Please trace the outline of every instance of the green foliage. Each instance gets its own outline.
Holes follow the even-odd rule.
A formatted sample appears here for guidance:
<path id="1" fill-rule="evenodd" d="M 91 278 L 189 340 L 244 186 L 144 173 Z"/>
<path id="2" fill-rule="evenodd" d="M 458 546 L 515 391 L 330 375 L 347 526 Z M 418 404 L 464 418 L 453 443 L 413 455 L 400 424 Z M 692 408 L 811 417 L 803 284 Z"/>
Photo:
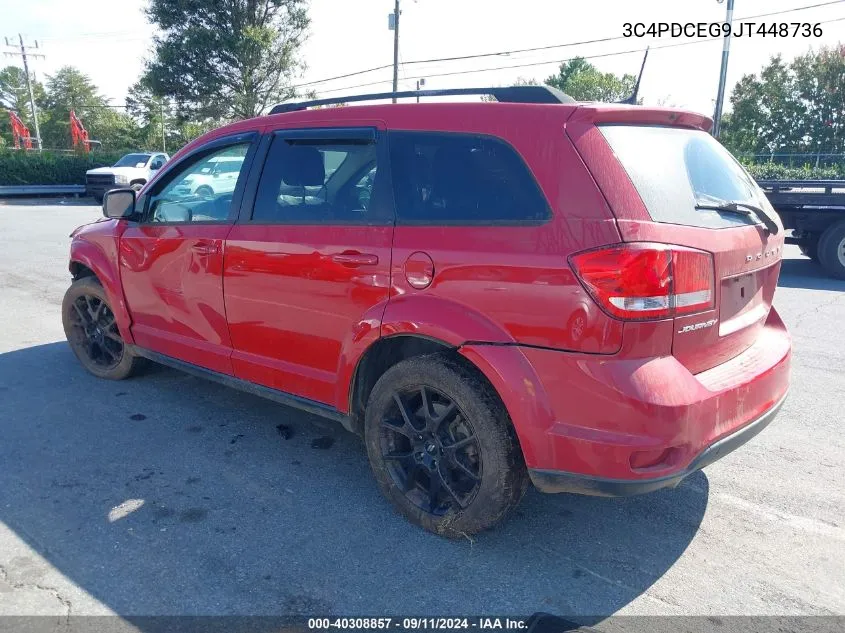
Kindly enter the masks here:
<path id="1" fill-rule="evenodd" d="M 154 40 L 154 58 L 148 63 L 142 82 L 156 95 L 173 99 L 182 113 L 200 121 L 249 118 L 261 114 L 269 106 L 292 96 L 291 80 L 302 68 L 298 55 L 309 24 L 306 0 L 208 0 L 204 2 L 174 2 L 170 0 L 151 0 L 146 15 L 163 33 Z"/>
<path id="2" fill-rule="evenodd" d="M 579 101 L 616 102 L 630 97 L 633 92 L 636 82 L 636 75 L 626 74 L 620 77 L 612 73 L 603 73 L 584 58 L 578 57 L 561 64 L 558 74 L 548 77 L 545 82 L 548 85 L 559 89 Z"/>
<path id="3" fill-rule="evenodd" d="M 100 140 L 102 150 L 126 151 L 144 149 L 143 136 L 135 119 L 119 108 L 112 108 L 87 76 L 74 67 L 66 66 L 47 78 L 46 88 L 36 81 L 32 86 L 38 110 L 43 146 L 49 149 L 71 149 L 69 122 L 70 111 L 74 109 L 88 131 L 90 140 Z M 0 70 L 0 105 L 18 112 L 33 136 L 35 135 L 24 72 L 16 67 L 10 66 Z M 8 118 L 4 113 L 0 120 L 0 135 L 11 140 Z"/>
<path id="4" fill-rule="evenodd" d="M 0 149 L 0 186 L 29 185 L 50 185 L 85 184 L 85 171 L 93 168 L 113 165 L 123 154 L 93 152 L 87 155 L 47 152 L 4 150 Z"/>
<path id="5" fill-rule="evenodd" d="M 71 147 L 71 138 L 69 126 L 70 111 L 74 110 L 82 121 L 92 140 L 101 141 L 100 149 L 107 151 L 131 151 L 145 148 L 143 135 L 135 118 L 124 112 L 122 108 L 112 108 L 87 76 L 74 67 L 66 66 L 47 78 L 46 94 L 41 107 L 43 120 L 41 129 L 45 147 L 62 149 Z"/>
<path id="6" fill-rule="evenodd" d="M 731 96 L 732 112 L 724 119 L 721 140 L 733 153 L 771 154 L 778 153 L 816 153 L 839 154 L 845 153 L 845 46 L 840 46 L 811 51 L 786 64 L 779 56 L 774 56 L 758 75 L 745 75 L 737 84 Z"/>
<path id="7" fill-rule="evenodd" d="M 31 109 L 25 74 L 22 68 L 14 66 L 8 66 L 0 70 L 0 147 L 6 144 L 11 145 L 12 134 L 8 115 L 4 110 L 11 110 L 17 113 L 25 124 L 30 128 L 30 132 L 34 136 L 35 132 L 31 114 Z M 33 81 L 33 91 L 36 101 L 44 98 L 44 88 L 39 82 Z"/>
<path id="8" fill-rule="evenodd" d="M 845 165 L 826 167 L 814 167 L 808 164 L 799 168 L 786 166 L 775 163 L 764 163 L 760 164 L 745 164 L 746 168 L 753 177 L 758 180 L 830 180 L 845 179 Z"/>

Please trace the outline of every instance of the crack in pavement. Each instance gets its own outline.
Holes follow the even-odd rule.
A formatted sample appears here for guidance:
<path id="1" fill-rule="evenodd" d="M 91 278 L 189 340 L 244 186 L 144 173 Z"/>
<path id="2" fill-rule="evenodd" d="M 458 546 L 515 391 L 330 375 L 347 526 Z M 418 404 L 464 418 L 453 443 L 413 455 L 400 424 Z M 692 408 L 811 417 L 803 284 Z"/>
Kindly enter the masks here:
<path id="1" fill-rule="evenodd" d="M 845 298 L 845 294 L 837 293 L 837 295 L 830 300 L 820 303 L 811 309 L 802 312 L 797 315 L 794 324 L 790 326 L 790 329 L 797 329 L 805 317 L 815 314 L 825 308 L 829 307 L 844 298 Z"/>
<path id="2" fill-rule="evenodd" d="M 49 593 L 65 608 L 66 612 L 65 617 L 65 621 L 69 624 L 70 618 L 72 611 L 72 602 L 68 599 L 61 595 L 58 589 L 35 582 L 19 582 L 13 581 L 10 575 L 4 565 L 0 564 L 0 579 L 14 589 L 23 589 L 32 588 Z"/>

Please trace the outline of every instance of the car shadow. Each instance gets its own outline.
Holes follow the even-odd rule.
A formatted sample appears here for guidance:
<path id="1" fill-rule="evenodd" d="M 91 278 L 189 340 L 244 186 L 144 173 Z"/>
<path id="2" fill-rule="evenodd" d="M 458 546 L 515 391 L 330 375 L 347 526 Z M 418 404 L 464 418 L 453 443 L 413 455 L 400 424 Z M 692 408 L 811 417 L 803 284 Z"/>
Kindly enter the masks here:
<path id="1" fill-rule="evenodd" d="M 826 290 L 845 291 L 845 281 L 836 279 L 832 277 L 822 269 L 820 265 L 808 258 L 786 258 L 782 260 L 778 287 L 801 288 L 817 290 Z"/>
<path id="2" fill-rule="evenodd" d="M 415 614 L 419 615 L 552 613 L 592 624 L 628 605 L 665 574 L 685 550 L 698 531 L 708 503 L 708 480 L 702 472 L 691 476 L 677 488 L 625 500 L 541 494 L 532 489 L 510 519 L 497 528 L 472 539 L 445 540 L 414 527 L 392 511 L 371 477 L 363 446 L 356 437 L 308 415 L 165 368 L 156 368 L 123 383 L 98 380 L 85 373 L 63 341 L 0 354 L 0 520 L 67 578 L 105 606 L 149 631 L 158 629 L 141 615 L 255 615 L 266 616 Z M 15 561 L 2 560 L 7 576 L 15 574 Z M 27 560 L 29 575 L 43 562 Z"/>

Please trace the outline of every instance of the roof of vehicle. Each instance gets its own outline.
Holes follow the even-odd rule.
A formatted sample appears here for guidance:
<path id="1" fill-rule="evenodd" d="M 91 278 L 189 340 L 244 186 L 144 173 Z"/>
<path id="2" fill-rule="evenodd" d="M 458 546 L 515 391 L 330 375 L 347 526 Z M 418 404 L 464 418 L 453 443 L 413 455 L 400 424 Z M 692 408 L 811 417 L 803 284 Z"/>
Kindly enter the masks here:
<path id="1" fill-rule="evenodd" d="M 557 123 L 666 125 L 710 131 L 712 120 L 705 115 L 679 109 L 634 105 L 591 102 L 576 102 L 556 89 L 545 101 L 535 98 L 529 101 L 483 102 L 385 103 L 310 109 L 301 108 L 325 104 L 388 98 L 394 93 L 348 97 L 337 99 L 296 102 L 283 111 L 236 122 L 214 130 L 196 139 L 180 151 L 180 155 L 209 140 L 222 136 L 257 130 L 267 126 L 321 126 L 331 122 L 336 125 L 367 126 L 380 122 L 399 129 L 443 131 L 455 131 L 460 127 L 471 133 L 483 128 L 492 129 L 503 121 L 525 121 L 529 126 L 553 121 Z M 421 96 L 440 96 L 444 93 L 457 94 L 486 94 L 495 89 L 468 89 L 451 91 L 420 91 Z M 415 96 L 417 92 L 395 93 L 397 97 Z"/>

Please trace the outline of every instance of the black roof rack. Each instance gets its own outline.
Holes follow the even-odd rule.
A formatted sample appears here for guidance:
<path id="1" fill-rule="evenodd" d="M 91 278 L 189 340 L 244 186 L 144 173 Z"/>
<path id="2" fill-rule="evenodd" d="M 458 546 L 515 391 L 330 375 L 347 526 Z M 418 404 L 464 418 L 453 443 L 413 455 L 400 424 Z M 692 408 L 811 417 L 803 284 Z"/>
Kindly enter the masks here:
<path id="1" fill-rule="evenodd" d="M 348 96 L 297 102 L 287 102 L 274 106 L 269 114 L 276 114 L 304 110 L 310 107 L 355 102 L 400 98 L 470 95 L 492 95 L 498 102 L 519 103 L 551 104 L 574 103 L 574 99 L 557 89 L 549 86 L 524 86 L 446 89 L 379 93 Z"/>

